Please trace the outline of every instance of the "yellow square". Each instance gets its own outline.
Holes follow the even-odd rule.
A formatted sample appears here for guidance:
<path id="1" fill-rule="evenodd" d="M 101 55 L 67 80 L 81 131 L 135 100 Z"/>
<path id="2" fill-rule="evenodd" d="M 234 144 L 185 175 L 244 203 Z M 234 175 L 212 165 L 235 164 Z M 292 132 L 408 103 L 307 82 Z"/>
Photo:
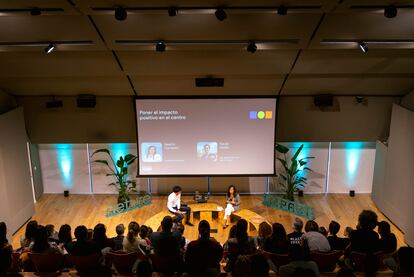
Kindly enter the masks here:
<path id="1" fill-rule="evenodd" d="M 266 111 L 265 114 L 265 118 L 268 119 L 272 119 L 272 111 Z"/>

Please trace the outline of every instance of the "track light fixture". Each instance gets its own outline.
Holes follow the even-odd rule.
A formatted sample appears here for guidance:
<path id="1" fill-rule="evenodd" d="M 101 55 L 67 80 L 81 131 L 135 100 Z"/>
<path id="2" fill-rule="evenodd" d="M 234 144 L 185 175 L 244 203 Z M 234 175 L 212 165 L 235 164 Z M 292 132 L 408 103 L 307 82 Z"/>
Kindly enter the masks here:
<path id="1" fill-rule="evenodd" d="M 117 7 L 115 10 L 115 19 L 119 21 L 124 21 L 127 17 L 127 11 L 122 7 Z"/>
<path id="2" fill-rule="evenodd" d="M 46 50 L 44 50 L 46 54 L 50 54 L 51 53 L 56 49 L 56 45 L 54 43 L 50 43 L 45 49 Z"/>
<path id="3" fill-rule="evenodd" d="M 363 53 L 364 51 L 364 53 L 368 52 L 368 47 L 366 43 L 362 41 L 363 42 L 359 42 L 359 46 Z"/>
<path id="4" fill-rule="evenodd" d="M 175 7 L 169 7 L 168 10 L 168 14 L 170 17 L 177 16 L 178 12 L 178 9 Z"/>
<path id="5" fill-rule="evenodd" d="M 221 21 L 225 20 L 227 17 L 227 15 L 223 8 L 219 8 L 215 11 L 215 15 L 218 20 Z"/>
<path id="6" fill-rule="evenodd" d="M 39 8 L 35 7 L 34 9 L 33 7 L 30 11 L 30 15 L 33 16 L 37 16 L 41 15 L 41 10 Z"/>
<path id="7" fill-rule="evenodd" d="M 255 43 L 256 42 L 249 42 L 249 44 L 247 46 L 247 51 L 251 53 L 255 53 L 257 49 L 257 47 Z"/>
<path id="8" fill-rule="evenodd" d="M 287 15 L 287 10 L 288 10 L 286 6 L 281 5 L 281 7 L 280 5 L 277 9 L 277 14 L 280 15 Z"/>
<path id="9" fill-rule="evenodd" d="M 397 16 L 397 12 L 398 12 L 396 7 L 392 5 L 390 5 L 384 8 L 384 16 L 387 18 L 393 18 Z"/>
<path id="10" fill-rule="evenodd" d="M 156 51 L 159 52 L 164 52 L 166 48 L 166 46 L 165 42 L 161 41 L 160 41 L 156 43 Z"/>

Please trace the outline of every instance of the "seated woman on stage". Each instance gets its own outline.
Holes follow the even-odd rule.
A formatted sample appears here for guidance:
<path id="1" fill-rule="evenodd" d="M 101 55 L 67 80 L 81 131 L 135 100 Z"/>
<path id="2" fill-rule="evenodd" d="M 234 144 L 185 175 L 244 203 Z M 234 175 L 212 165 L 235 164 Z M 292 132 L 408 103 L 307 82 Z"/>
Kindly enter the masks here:
<path id="1" fill-rule="evenodd" d="M 223 229 L 230 225 L 230 217 L 232 213 L 239 210 L 240 208 L 240 197 L 234 185 L 230 185 L 228 188 L 226 197 L 227 197 L 226 201 L 226 205 L 224 217 L 224 224 Z"/>

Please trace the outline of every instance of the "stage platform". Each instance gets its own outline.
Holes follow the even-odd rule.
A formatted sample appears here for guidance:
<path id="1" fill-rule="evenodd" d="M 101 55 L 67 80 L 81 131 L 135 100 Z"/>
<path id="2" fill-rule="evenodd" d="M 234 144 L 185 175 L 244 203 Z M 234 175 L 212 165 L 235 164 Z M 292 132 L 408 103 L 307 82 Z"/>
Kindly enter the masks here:
<path id="1" fill-rule="evenodd" d="M 35 205 L 36 212 L 33 218 L 41 224 L 54 224 L 57 231 L 62 224 L 68 224 L 72 226 L 72 232 L 77 225 L 84 225 L 91 229 L 98 223 L 106 224 L 108 236 L 115 236 L 115 225 L 122 223 L 127 227 L 129 221 L 136 221 L 140 224 L 144 224 L 149 219 L 156 214 L 166 210 L 167 196 L 153 196 L 151 205 L 140 208 L 108 218 L 106 216 L 107 208 L 116 204 L 117 195 L 71 195 L 66 198 L 62 195 L 52 194 L 45 194 Z M 309 195 L 299 198 L 300 203 L 314 207 L 315 213 L 315 219 L 318 224 L 327 228 L 330 221 L 335 220 L 341 224 L 340 236 L 346 226 L 356 227 L 358 215 L 364 208 L 374 210 L 378 215 L 380 220 L 386 219 L 378 210 L 371 199 L 369 194 L 361 194 L 351 197 L 346 194 L 322 194 L 320 195 Z M 288 232 L 291 232 L 291 227 L 294 215 L 262 205 L 262 195 L 241 195 L 241 208 L 249 210 L 259 215 L 269 222 L 278 222 L 284 225 Z M 211 224 L 213 229 L 217 229 L 217 233 L 211 233 L 222 244 L 227 240 L 229 228 L 222 230 L 222 219 L 213 217 Z M 190 240 L 196 239 L 198 234 L 197 225 L 199 220 L 197 215 L 193 220 L 195 227 L 186 227 L 184 236 Z M 405 245 L 402 233 L 392 224 L 392 231 L 396 234 L 399 247 Z M 25 225 L 13 237 L 13 248 L 19 248 L 19 237 L 24 234 Z M 209 202 L 225 206 L 225 196 L 211 196 Z M 191 201 L 193 196 L 183 196 L 182 201 Z M 256 236 L 257 230 L 251 229 L 250 234 Z"/>

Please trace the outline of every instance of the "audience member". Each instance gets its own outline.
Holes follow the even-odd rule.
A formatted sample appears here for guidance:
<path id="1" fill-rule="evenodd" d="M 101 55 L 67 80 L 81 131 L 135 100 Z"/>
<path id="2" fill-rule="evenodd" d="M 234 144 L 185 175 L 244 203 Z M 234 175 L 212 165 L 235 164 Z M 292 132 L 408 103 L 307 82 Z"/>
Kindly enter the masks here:
<path id="1" fill-rule="evenodd" d="M 348 226 L 344 229 L 344 233 L 343 234 L 345 238 L 350 238 L 350 235 L 354 229 L 352 227 Z"/>
<path id="2" fill-rule="evenodd" d="M 349 239 L 347 238 L 341 238 L 337 236 L 337 232 L 338 233 L 340 229 L 340 225 L 339 223 L 335 221 L 331 221 L 329 225 L 329 234 L 330 234 L 327 238 L 328 240 L 332 250 L 345 250 L 345 249 L 349 244 Z"/>
<path id="3" fill-rule="evenodd" d="M 237 226 L 235 225 L 234 225 L 230 228 L 228 238 L 226 242 L 223 245 L 224 252 L 228 252 L 229 251 L 228 246 L 228 241 L 231 239 L 236 237 Z"/>
<path id="4" fill-rule="evenodd" d="M 151 243 L 151 242 L 149 238 L 150 236 L 150 229 L 149 227 L 145 225 L 141 225 L 140 229 L 140 233 L 139 234 L 140 238 L 145 240 L 148 246 L 149 245 L 150 247 Z"/>
<path id="5" fill-rule="evenodd" d="M 182 251 L 186 251 L 184 250 L 186 249 L 188 244 L 190 241 L 184 237 L 185 225 L 180 222 L 178 222 L 177 221 L 175 230 L 179 232 L 181 235 L 181 241 L 180 246 Z"/>
<path id="6" fill-rule="evenodd" d="M 142 261 L 138 263 L 136 272 L 136 276 L 139 277 L 151 277 L 153 272 L 152 271 L 152 267 L 150 262 L 148 261 Z"/>
<path id="7" fill-rule="evenodd" d="M 326 237 L 328 236 L 328 232 L 326 228 L 322 226 L 319 227 L 319 232 L 322 234 Z"/>
<path id="8" fill-rule="evenodd" d="M 74 234 L 76 239 L 76 241 L 72 241 L 67 243 L 65 247 L 68 253 L 73 255 L 80 256 L 88 256 L 97 253 L 101 253 L 100 249 L 96 243 L 90 240 L 88 240 L 88 230 L 85 226 L 81 225 L 81 226 L 76 227 Z"/>
<path id="9" fill-rule="evenodd" d="M 267 222 L 263 222 L 259 224 L 258 235 L 256 241 L 256 242 L 258 249 L 263 249 L 264 243 L 267 237 L 268 238 L 272 233 L 272 227 Z"/>
<path id="10" fill-rule="evenodd" d="M 58 233 L 58 246 L 60 250 L 63 254 L 67 254 L 67 249 L 66 251 L 65 245 L 72 241 L 71 228 L 71 226 L 67 224 L 65 224 L 61 226 Z"/>
<path id="11" fill-rule="evenodd" d="M 228 239 L 228 261 L 226 267 L 226 271 L 229 272 L 233 271 L 236 262 L 240 255 L 248 255 L 256 253 L 256 244 L 254 238 L 248 236 L 247 230 L 248 228 L 248 224 L 246 220 L 240 219 L 236 225 L 236 234 L 235 238 Z"/>
<path id="12" fill-rule="evenodd" d="M 36 233 L 34 240 L 30 243 L 29 248 L 30 252 L 34 253 L 43 254 L 61 254 L 60 250 L 55 242 L 50 242 L 48 239 L 48 234 L 47 230 L 45 226 L 38 225 Z"/>
<path id="13" fill-rule="evenodd" d="M 287 236 L 289 243 L 289 245 L 301 245 L 302 243 L 302 237 L 304 233 L 302 232 L 303 226 L 303 222 L 300 218 L 296 217 L 293 223 L 293 232 L 288 234 Z"/>
<path id="14" fill-rule="evenodd" d="M 134 221 L 133 221 L 129 223 L 128 228 L 128 232 L 127 236 L 123 239 L 123 250 L 128 253 L 136 252 L 139 253 L 145 254 L 145 252 L 143 248 L 142 250 L 140 243 L 140 239 L 138 238 L 139 230 L 140 232 L 140 227 L 138 223 Z"/>
<path id="15" fill-rule="evenodd" d="M 162 228 L 161 232 L 156 232 L 152 234 L 151 239 L 151 244 L 154 250 L 155 255 L 162 256 L 171 256 L 180 255 L 181 235 L 178 231 L 173 232 L 171 231 L 173 224 L 173 220 L 171 216 L 165 216 L 161 223 L 161 228 Z"/>
<path id="16" fill-rule="evenodd" d="M 59 242 L 58 236 L 58 232 L 56 231 L 55 230 L 55 226 L 51 224 L 47 224 L 45 227 L 47 231 L 48 236 L 48 240 L 52 242 L 54 242 L 58 244 Z"/>
<path id="17" fill-rule="evenodd" d="M 269 277 L 269 265 L 266 258 L 263 254 L 257 253 L 252 255 L 246 255 L 240 256 L 238 260 L 236 261 L 235 268 L 233 272 L 233 276 L 238 277 Z"/>
<path id="18" fill-rule="evenodd" d="M 305 245 L 308 247 L 309 251 L 329 252 L 331 249 L 330 245 L 326 237 L 319 232 L 319 228 L 318 224 L 314 221 L 312 220 L 308 220 L 305 226 L 305 230 L 306 232 L 302 237 Z"/>
<path id="19" fill-rule="evenodd" d="M 382 221 L 378 223 L 378 234 L 379 232 L 381 239 L 380 237 L 379 245 L 380 243 L 379 250 L 380 250 L 385 253 L 392 253 L 396 251 L 397 247 L 397 241 L 396 237 L 391 231 L 390 225 L 387 221 Z"/>
<path id="20" fill-rule="evenodd" d="M 32 220 L 27 223 L 24 236 L 20 238 L 20 244 L 22 248 L 28 248 L 31 242 L 33 242 L 37 229 L 38 224 L 37 221 L 33 220 Z"/>
<path id="21" fill-rule="evenodd" d="M 125 236 L 124 237 L 125 228 L 123 224 L 118 224 L 115 229 L 117 234 L 117 236 L 112 239 L 113 241 L 113 250 L 116 251 L 123 250 L 123 243 Z"/>
<path id="22" fill-rule="evenodd" d="M 399 276 L 414 276 L 414 248 L 410 247 L 402 247 L 398 250 L 397 255 L 397 263 Z"/>
<path id="23" fill-rule="evenodd" d="M 290 264 L 284 265 L 279 267 L 279 277 L 304 276 L 316 276 L 316 277 L 320 276 L 319 270 L 317 264 L 313 261 L 307 261 L 304 249 L 298 245 L 292 245 L 289 249 L 289 256 L 291 260 Z M 298 275 L 297 269 L 301 269 L 302 275 Z M 311 272 L 315 275 L 310 274 L 306 274 L 303 272 Z M 305 271 L 309 269 L 310 271 Z"/>
<path id="24" fill-rule="evenodd" d="M 12 253 L 13 251 L 12 246 L 8 243 L 7 236 L 7 227 L 5 223 L 4 222 L 0 222 L 0 276 L 4 276 L 5 274 L 11 266 L 12 262 Z"/>
<path id="25" fill-rule="evenodd" d="M 359 229 L 352 231 L 350 235 L 350 251 L 353 251 L 367 253 L 373 253 L 379 250 L 379 235 L 373 230 L 377 225 L 377 215 L 373 211 L 365 210 L 360 213 L 358 220 L 359 224 L 358 222 Z"/>
<path id="26" fill-rule="evenodd" d="M 266 239 L 264 244 L 264 248 L 263 249 L 268 252 L 278 254 L 287 254 L 288 252 L 289 242 L 288 242 L 286 233 L 285 229 L 282 224 L 278 223 L 274 223 L 272 226 L 272 232 L 271 236 Z"/>
<path id="27" fill-rule="evenodd" d="M 201 220 L 198 227 L 199 233 L 199 239 L 191 242 L 188 244 L 187 249 L 185 256 L 185 265 L 186 271 L 192 276 L 217 276 L 220 271 L 220 262 L 223 256 L 223 249 L 221 245 L 215 239 L 210 237 L 210 224 L 205 220 Z"/>
<path id="28" fill-rule="evenodd" d="M 104 224 L 99 223 L 94 227 L 93 234 L 93 239 L 92 239 L 98 246 L 101 250 L 108 248 L 112 249 L 114 245 L 114 244 L 113 240 L 108 238 L 106 234 L 106 228 Z"/>

